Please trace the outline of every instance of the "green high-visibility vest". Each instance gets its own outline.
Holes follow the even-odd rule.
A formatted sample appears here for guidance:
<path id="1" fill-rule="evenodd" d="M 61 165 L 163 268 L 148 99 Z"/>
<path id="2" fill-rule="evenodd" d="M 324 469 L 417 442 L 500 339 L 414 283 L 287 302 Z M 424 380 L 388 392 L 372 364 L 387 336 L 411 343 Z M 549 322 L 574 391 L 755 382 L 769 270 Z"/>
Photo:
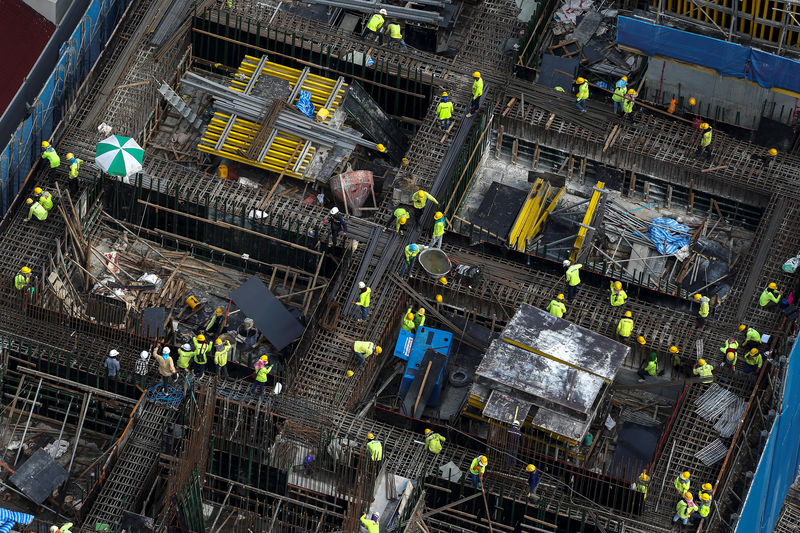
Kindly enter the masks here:
<path id="1" fill-rule="evenodd" d="M 372 15 L 369 21 L 368 20 L 367 28 L 372 31 L 376 32 L 383 26 L 384 20 L 383 16 L 377 12 L 376 14 Z"/>

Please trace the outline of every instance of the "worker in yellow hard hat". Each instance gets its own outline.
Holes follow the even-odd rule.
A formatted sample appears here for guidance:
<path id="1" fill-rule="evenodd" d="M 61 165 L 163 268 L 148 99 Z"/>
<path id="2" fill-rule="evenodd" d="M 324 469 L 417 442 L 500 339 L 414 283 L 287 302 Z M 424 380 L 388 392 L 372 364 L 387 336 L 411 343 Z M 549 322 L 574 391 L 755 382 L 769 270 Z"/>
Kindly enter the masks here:
<path id="1" fill-rule="evenodd" d="M 643 494 L 643 499 L 646 500 L 650 478 L 650 476 L 645 472 L 647 471 L 643 471 L 638 478 L 636 482 L 636 490 Z"/>
<path id="2" fill-rule="evenodd" d="M 55 150 L 48 141 L 42 141 L 41 145 L 42 149 L 42 158 L 48 160 L 50 168 L 57 168 L 60 164 L 60 158 Z"/>
<path id="3" fill-rule="evenodd" d="M 756 154 L 750 155 L 751 159 L 759 161 L 763 164 L 768 166 L 772 164 L 779 152 L 775 147 L 767 149 L 767 151 Z"/>
<path id="4" fill-rule="evenodd" d="M 616 332 L 619 338 L 626 342 L 627 342 L 629 338 L 632 333 L 634 325 L 632 318 L 632 314 L 630 311 L 626 311 L 623 318 L 619 320 Z"/>
<path id="5" fill-rule="evenodd" d="M 576 106 L 580 113 L 584 113 L 586 112 L 589 95 L 589 87 L 588 82 L 584 77 L 579 77 L 574 81 L 577 88 Z"/>
<path id="6" fill-rule="evenodd" d="M 711 145 L 713 132 L 712 129 L 708 123 L 704 122 L 700 124 L 700 128 L 702 135 L 696 154 L 698 158 L 703 155 L 708 159 L 712 157 Z"/>
<path id="7" fill-rule="evenodd" d="M 34 194 L 33 199 L 41 205 L 48 211 L 52 210 L 53 204 L 53 198 L 51 194 L 47 191 L 37 186 L 34 190 Z"/>
<path id="8" fill-rule="evenodd" d="M 469 118 L 478 111 L 480 104 L 481 97 L 483 93 L 484 85 L 480 72 L 476 71 L 473 73 L 472 100 L 470 106 L 470 110 L 466 117 Z"/>
<path id="9" fill-rule="evenodd" d="M 701 379 L 701 383 L 709 383 L 713 382 L 713 376 L 712 372 L 714 367 L 705 361 L 707 360 L 700 358 L 693 368 L 693 374 Z"/>
<path id="10" fill-rule="evenodd" d="M 693 495 L 688 491 L 681 494 L 681 499 L 676 506 L 676 513 L 673 518 L 673 522 L 680 520 L 683 525 L 687 525 L 690 517 L 697 509 L 696 505 L 693 501 Z"/>
<path id="11" fill-rule="evenodd" d="M 224 309 L 221 307 L 217 307 L 213 313 L 212 313 L 203 329 L 210 337 L 214 337 L 220 334 L 224 326 L 225 319 L 224 316 Z"/>
<path id="12" fill-rule="evenodd" d="M 449 99 L 448 93 L 443 91 L 441 101 L 437 107 L 437 114 L 440 121 L 440 126 L 442 130 L 449 130 L 451 119 L 454 107 L 452 102 Z"/>
<path id="13" fill-rule="evenodd" d="M 534 496 L 537 488 L 540 481 L 539 473 L 536 467 L 532 464 L 528 464 L 525 469 L 528 474 L 527 482 L 529 487 L 528 499 Z"/>
<path id="14" fill-rule="evenodd" d="M 442 212 L 438 211 L 434 215 L 434 222 L 432 232 L 432 239 L 429 247 L 441 248 L 442 241 L 445 230 L 446 220 Z"/>
<path id="15" fill-rule="evenodd" d="M 706 296 L 705 296 L 698 293 L 694 295 L 694 300 L 699 303 L 699 306 L 697 320 L 697 328 L 702 330 L 705 326 L 710 312 L 710 299 Z"/>
<path id="16" fill-rule="evenodd" d="M 469 467 L 469 472 L 474 488 L 481 488 L 486 467 L 488 464 L 488 460 L 486 456 L 481 455 L 481 456 L 474 458 Z"/>
<path id="17" fill-rule="evenodd" d="M 674 486 L 680 495 L 684 494 L 689 490 L 690 486 L 690 479 L 691 475 L 689 471 L 684 471 L 678 475 L 674 481 Z"/>
<path id="18" fill-rule="evenodd" d="M 634 89 L 628 89 L 624 99 L 623 106 L 623 114 L 624 118 L 629 118 L 633 112 L 635 100 L 637 93 Z"/>
<path id="19" fill-rule="evenodd" d="M 782 291 L 778 290 L 777 284 L 771 281 L 761 294 L 759 298 L 759 304 L 761 308 L 766 309 L 772 308 L 778 305 L 782 295 Z"/>
<path id="20" fill-rule="evenodd" d="M 409 308 L 402 318 L 401 328 L 411 333 L 415 333 L 415 329 L 416 327 L 414 322 L 415 318 L 415 314 L 411 312 L 411 308 Z"/>
<path id="21" fill-rule="evenodd" d="M 428 201 L 430 201 L 438 205 L 440 203 L 429 193 L 422 190 L 417 190 L 412 196 L 412 201 L 414 212 L 415 221 L 420 222 L 421 220 L 424 209 Z"/>
<path id="22" fill-rule="evenodd" d="M 610 300 L 611 306 L 614 307 L 622 306 L 625 302 L 627 298 L 627 294 L 624 290 L 621 281 L 610 281 L 610 292 L 611 290 Z"/>
<path id="23" fill-rule="evenodd" d="M 417 331 L 424 326 L 425 320 L 426 318 L 425 313 L 425 309 L 421 307 L 418 309 L 414 319 L 414 323 Z"/>
<path id="24" fill-rule="evenodd" d="M 255 380 L 250 390 L 251 394 L 256 395 L 256 389 L 258 389 L 257 395 L 259 396 L 263 395 L 265 384 L 267 381 L 269 373 L 272 371 L 274 365 L 269 363 L 269 357 L 265 354 L 260 356 L 259 361 L 256 362 L 255 369 Z"/>
<path id="25" fill-rule="evenodd" d="M 18 290 L 23 290 L 27 288 L 30 284 L 31 274 L 31 270 L 28 266 L 23 266 L 15 276 L 14 281 L 15 288 Z"/>
<path id="26" fill-rule="evenodd" d="M 372 462 L 380 462 L 383 458 L 383 450 L 381 442 L 377 440 L 373 433 L 369 433 L 367 436 L 367 443 L 366 447 L 370 458 Z"/>
<path id="27" fill-rule="evenodd" d="M 757 348 L 751 348 L 744 356 L 744 361 L 745 363 L 742 370 L 746 373 L 755 372 L 759 371 L 763 364 L 763 359 L 762 355 Z"/>
<path id="28" fill-rule="evenodd" d="M 402 233 L 401 229 L 407 222 L 410 215 L 407 210 L 402 207 L 398 207 L 393 213 L 395 221 L 395 233 Z"/>
<path id="29" fill-rule="evenodd" d="M 37 201 L 35 201 L 31 198 L 26 198 L 26 204 L 29 209 L 28 215 L 25 221 L 30 221 L 34 216 L 38 221 L 43 221 L 47 219 L 48 215 L 48 211 Z"/>
<path id="30" fill-rule="evenodd" d="M 355 341 L 353 345 L 353 349 L 359 359 L 359 363 L 363 365 L 369 357 L 375 353 L 379 355 L 382 353 L 382 348 L 374 343 L 367 341 Z"/>
<path id="31" fill-rule="evenodd" d="M 66 163 L 69 168 L 69 174 L 68 185 L 69 193 L 74 202 L 77 202 L 77 198 L 79 182 L 78 180 L 79 170 L 83 162 L 83 160 L 76 157 L 72 153 L 68 153 L 66 157 Z"/>
<path id="32" fill-rule="evenodd" d="M 200 334 L 192 338 L 192 342 L 194 349 L 193 369 L 194 373 L 201 376 L 205 371 L 207 363 L 207 355 L 213 345 L 209 342 L 208 342 L 204 334 Z"/>
<path id="33" fill-rule="evenodd" d="M 564 303 L 565 298 L 563 293 L 560 293 L 550 302 L 546 310 L 550 314 L 559 318 L 563 318 L 563 317 L 566 312 L 566 307 Z"/>
<path id="34" fill-rule="evenodd" d="M 434 455 L 438 455 L 442 450 L 442 445 L 447 439 L 438 433 L 427 428 L 424 430 L 425 440 L 425 446 L 428 451 Z"/>
<path id="35" fill-rule="evenodd" d="M 230 341 L 226 339 L 218 338 L 214 341 L 215 352 L 214 353 L 214 363 L 216 367 L 216 373 L 218 378 L 225 379 L 229 377 L 228 369 L 227 365 L 231 347 Z"/>

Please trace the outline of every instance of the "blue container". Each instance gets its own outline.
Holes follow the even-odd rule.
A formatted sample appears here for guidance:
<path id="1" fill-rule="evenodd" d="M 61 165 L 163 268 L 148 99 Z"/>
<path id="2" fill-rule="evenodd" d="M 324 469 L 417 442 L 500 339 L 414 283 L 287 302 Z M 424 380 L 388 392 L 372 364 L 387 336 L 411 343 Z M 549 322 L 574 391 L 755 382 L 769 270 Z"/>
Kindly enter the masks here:
<path id="1" fill-rule="evenodd" d="M 428 348 L 432 349 L 446 356 L 449 363 L 449 357 L 453 334 L 448 331 L 425 327 L 420 327 L 415 335 L 401 328 L 395 348 L 394 355 L 408 362 L 407 363 L 399 395 L 404 396 L 408 391 Z M 437 376 L 428 375 L 428 380 L 435 379 L 435 388 L 426 405 L 433 407 L 437 406 L 447 370 L 447 364 L 445 364 Z"/>

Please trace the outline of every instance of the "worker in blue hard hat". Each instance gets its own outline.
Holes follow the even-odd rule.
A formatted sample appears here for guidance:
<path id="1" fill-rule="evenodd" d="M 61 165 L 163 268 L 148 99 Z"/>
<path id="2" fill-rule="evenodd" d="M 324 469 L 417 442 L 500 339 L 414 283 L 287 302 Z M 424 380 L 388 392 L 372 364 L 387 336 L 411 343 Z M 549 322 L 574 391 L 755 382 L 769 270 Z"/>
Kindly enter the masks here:
<path id="1" fill-rule="evenodd" d="M 420 251 L 420 248 L 418 244 L 413 243 L 405 246 L 404 253 L 406 262 L 401 275 L 406 276 L 410 274 L 413 263 Z"/>

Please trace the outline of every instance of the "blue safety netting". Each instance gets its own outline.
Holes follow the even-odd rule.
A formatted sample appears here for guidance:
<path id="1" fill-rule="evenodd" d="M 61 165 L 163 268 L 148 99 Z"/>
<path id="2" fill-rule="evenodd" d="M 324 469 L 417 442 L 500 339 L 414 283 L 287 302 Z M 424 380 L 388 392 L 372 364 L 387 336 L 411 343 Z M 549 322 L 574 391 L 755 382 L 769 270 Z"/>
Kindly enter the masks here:
<path id="1" fill-rule="evenodd" d="M 652 220 L 648 227 L 648 231 L 643 234 L 636 232 L 636 234 L 648 239 L 654 244 L 659 253 L 663 255 L 669 255 L 674 254 L 680 249 L 689 244 L 690 240 L 690 227 L 679 223 L 674 219 L 666 217 L 661 217 Z"/>
<path id="2" fill-rule="evenodd" d="M 748 79 L 765 88 L 771 88 L 775 87 L 800 93 L 800 62 L 753 49 L 750 55 L 750 68 L 748 72 Z"/>
<path id="3" fill-rule="evenodd" d="M 786 381 L 779 413 L 770 432 L 749 491 L 744 503 L 736 529 L 736 533 L 772 533 L 790 485 L 794 480 L 800 466 L 800 447 L 797 442 L 797 436 L 800 432 L 800 409 L 796 408 L 797 399 L 800 394 L 800 345 L 796 342 L 791 352 L 786 373 Z"/>
<path id="4" fill-rule="evenodd" d="M 703 66 L 717 71 L 720 75 L 739 78 L 745 78 L 750 49 L 740 45 L 701 35 L 654 24 L 641 20 L 620 16 L 617 25 L 617 43 L 635 49 L 648 56 L 664 56 Z"/>
<path id="5" fill-rule="evenodd" d="M 4 508 L 0 508 L 0 533 L 9 533 L 16 523 L 23 525 L 28 525 L 34 518 L 34 516 L 24 513 L 12 511 Z"/>
<path id="6" fill-rule="evenodd" d="M 307 91 L 300 91 L 298 101 L 296 105 L 297 109 L 302 113 L 310 118 L 314 118 L 314 113 L 315 107 L 311 100 L 311 93 Z"/>

